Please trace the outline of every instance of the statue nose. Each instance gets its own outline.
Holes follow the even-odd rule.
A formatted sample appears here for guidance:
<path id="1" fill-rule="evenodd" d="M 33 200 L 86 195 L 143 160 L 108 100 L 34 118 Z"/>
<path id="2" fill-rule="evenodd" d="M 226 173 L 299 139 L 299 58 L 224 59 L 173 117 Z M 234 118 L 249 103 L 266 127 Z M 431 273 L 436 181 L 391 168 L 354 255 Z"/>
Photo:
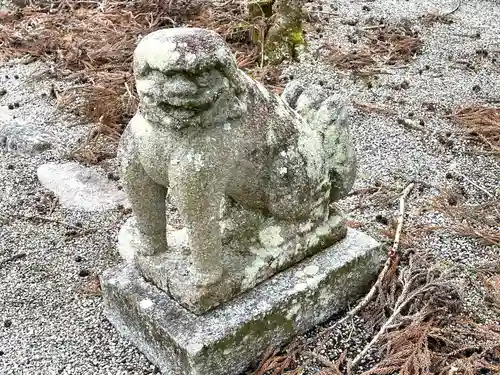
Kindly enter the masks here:
<path id="1" fill-rule="evenodd" d="M 188 97 L 196 94 L 198 90 L 197 85 L 182 74 L 178 74 L 173 76 L 172 76 L 167 79 L 164 85 L 164 94 L 169 95 L 184 97 Z"/>

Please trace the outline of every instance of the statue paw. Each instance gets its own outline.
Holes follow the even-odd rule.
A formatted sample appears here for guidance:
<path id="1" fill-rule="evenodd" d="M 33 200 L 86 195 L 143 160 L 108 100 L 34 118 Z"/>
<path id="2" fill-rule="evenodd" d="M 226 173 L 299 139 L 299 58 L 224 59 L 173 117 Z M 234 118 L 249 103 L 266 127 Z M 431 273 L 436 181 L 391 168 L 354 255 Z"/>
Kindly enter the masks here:
<path id="1" fill-rule="evenodd" d="M 139 255 L 146 256 L 151 256 L 160 254 L 166 252 L 168 248 L 166 240 L 160 239 L 151 238 L 148 236 L 141 235 L 141 241 L 139 241 L 139 246 L 138 251 Z"/>
<path id="2" fill-rule="evenodd" d="M 223 276 L 225 273 L 222 267 L 215 267 L 209 270 L 204 270 L 198 269 L 194 270 L 192 279 L 195 285 L 199 288 L 203 288 L 212 287 L 218 284 L 220 284 L 223 279 Z"/>

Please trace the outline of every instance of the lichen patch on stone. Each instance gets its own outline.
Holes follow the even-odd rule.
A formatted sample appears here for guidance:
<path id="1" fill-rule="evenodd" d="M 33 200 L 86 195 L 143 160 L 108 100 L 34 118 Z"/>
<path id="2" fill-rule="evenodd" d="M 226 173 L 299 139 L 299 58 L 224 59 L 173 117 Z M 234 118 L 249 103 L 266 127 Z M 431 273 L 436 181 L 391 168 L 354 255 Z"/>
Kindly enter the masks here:
<path id="1" fill-rule="evenodd" d="M 301 282 L 294 285 L 294 291 L 298 292 L 306 290 L 308 288 L 308 284 L 303 282 Z"/>
<path id="2" fill-rule="evenodd" d="M 319 271 L 319 267 L 316 265 L 310 265 L 306 267 L 305 267 L 303 271 L 305 275 L 309 276 L 313 276 L 317 274 Z"/>
<path id="3" fill-rule="evenodd" d="M 259 238 L 260 242 L 264 247 L 269 248 L 275 248 L 279 246 L 284 242 L 284 238 L 281 235 L 281 226 L 269 226 L 259 232 Z"/>
<path id="4" fill-rule="evenodd" d="M 139 307 L 144 310 L 151 308 L 153 305 L 153 301 L 149 299 L 145 299 L 139 302 Z"/>

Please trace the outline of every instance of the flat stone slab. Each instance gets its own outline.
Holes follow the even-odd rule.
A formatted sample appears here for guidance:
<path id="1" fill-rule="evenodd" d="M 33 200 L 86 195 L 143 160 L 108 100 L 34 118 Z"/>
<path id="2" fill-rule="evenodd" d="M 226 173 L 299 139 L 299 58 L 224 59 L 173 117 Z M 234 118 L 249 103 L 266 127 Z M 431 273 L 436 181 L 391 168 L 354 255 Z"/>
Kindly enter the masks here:
<path id="1" fill-rule="evenodd" d="M 52 191 L 59 199 L 61 205 L 66 208 L 87 211 L 103 211 L 113 209 L 121 205 L 128 208 L 129 204 L 124 192 L 119 190 L 115 184 L 104 176 L 92 169 L 73 162 L 66 163 L 49 163 L 41 165 L 37 171 L 37 175 L 40 182 L 45 188 Z"/>
<path id="2" fill-rule="evenodd" d="M 141 350 L 165 375 L 235 375 L 245 370 L 254 361 L 259 359 L 270 346 L 280 346 L 290 341 L 293 337 L 310 329 L 345 309 L 366 291 L 376 276 L 385 256 L 378 243 L 370 237 L 350 228 L 345 239 L 321 252 L 274 276 L 247 292 L 199 317 L 182 307 L 164 292 L 145 281 L 130 263 L 105 271 L 101 278 L 106 316 L 121 334 Z"/>

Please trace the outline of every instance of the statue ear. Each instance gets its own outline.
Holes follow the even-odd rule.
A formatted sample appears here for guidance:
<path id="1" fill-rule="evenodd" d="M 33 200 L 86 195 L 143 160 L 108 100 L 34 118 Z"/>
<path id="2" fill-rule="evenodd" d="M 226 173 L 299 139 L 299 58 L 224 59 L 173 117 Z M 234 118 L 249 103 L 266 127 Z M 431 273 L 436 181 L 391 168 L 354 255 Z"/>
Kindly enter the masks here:
<path id="1" fill-rule="evenodd" d="M 239 94 L 245 91 L 246 87 L 246 81 L 239 70 L 236 66 L 223 66 L 221 70 L 222 71 L 224 76 L 229 80 L 232 87 L 236 92 L 238 94 Z"/>

